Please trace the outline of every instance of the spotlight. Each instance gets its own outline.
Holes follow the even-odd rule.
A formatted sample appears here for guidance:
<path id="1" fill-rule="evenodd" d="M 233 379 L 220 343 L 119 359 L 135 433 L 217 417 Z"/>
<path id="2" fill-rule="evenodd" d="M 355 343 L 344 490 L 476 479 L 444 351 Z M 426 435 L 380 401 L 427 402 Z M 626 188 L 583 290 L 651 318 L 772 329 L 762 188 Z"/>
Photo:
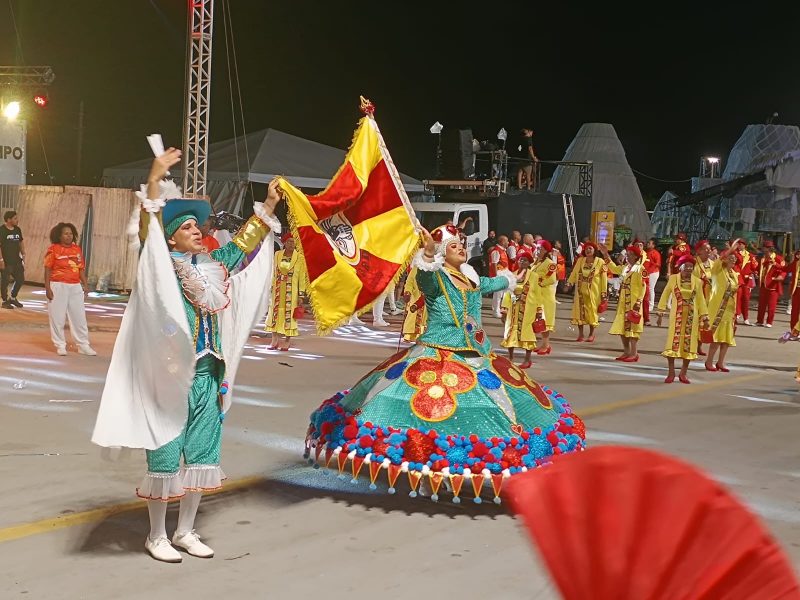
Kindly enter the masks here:
<path id="1" fill-rule="evenodd" d="M 430 128 L 430 133 L 433 134 L 440 134 L 442 131 L 444 127 L 443 126 L 440 122 L 436 121 Z"/>
<path id="2" fill-rule="evenodd" d="M 16 119 L 20 112 L 20 102 L 16 101 L 8 102 L 3 109 L 3 114 L 8 120 L 12 121 Z"/>

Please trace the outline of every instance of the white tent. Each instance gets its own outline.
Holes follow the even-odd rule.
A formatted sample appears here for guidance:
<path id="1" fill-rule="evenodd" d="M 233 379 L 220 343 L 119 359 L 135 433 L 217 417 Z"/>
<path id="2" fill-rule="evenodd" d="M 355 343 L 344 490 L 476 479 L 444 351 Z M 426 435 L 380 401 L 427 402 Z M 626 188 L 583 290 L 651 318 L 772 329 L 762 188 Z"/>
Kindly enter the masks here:
<path id="1" fill-rule="evenodd" d="M 277 175 L 285 177 L 295 185 L 306 190 L 322 190 L 343 163 L 345 154 L 343 150 L 272 129 L 264 129 L 247 135 L 210 144 L 208 152 L 207 191 L 216 210 L 226 210 L 237 213 L 241 212 L 243 199 L 248 183 L 267 183 Z M 107 187 L 136 188 L 145 181 L 152 159 L 151 158 L 103 169 L 103 185 Z M 423 192 L 422 182 L 401 173 L 401 180 L 407 192 Z M 181 174 L 180 167 L 171 170 L 174 179 L 180 182 Z"/>
<path id="2" fill-rule="evenodd" d="M 601 123 L 587 123 L 581 127 L 564 155 L 564 161 L 593 162 L 592 211 L 615 211 L 616 224 L 629 226 L 635 236 L 644 237 L 650 235 L 650 223 L 640 189 L 626 158 L 624 149 L 612 125 Z M 576 193 L 578 188 L 579 170 L 575 167 L 558 166 L 548 187 L 548 192 L 563 193 Z"/>

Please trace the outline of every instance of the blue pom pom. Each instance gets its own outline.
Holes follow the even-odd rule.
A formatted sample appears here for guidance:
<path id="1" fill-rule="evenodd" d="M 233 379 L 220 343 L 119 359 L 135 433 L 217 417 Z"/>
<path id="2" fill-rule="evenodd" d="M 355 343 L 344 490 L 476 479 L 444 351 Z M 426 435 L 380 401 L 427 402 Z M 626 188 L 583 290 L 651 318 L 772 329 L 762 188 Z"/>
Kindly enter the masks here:
<path id="1" fill-rule="evenodd" d="M 417 493 L 417 492 L 413 490 L 409 492 L 409 497 L 414 498 L 416 498 L 418 494 Z"/>
<path id="2" fill-rule="evenodd" d="M 353 484 L 357 484 L 358 482 L 359 481 L 355 478 L 351 479 L 350 483 Z"/>
<path id="3" fill-rule="evenodd" d="M 481 504 L 482 502 L 482 498 L 480 497 L 475 497 L 473 500 L 474 503 L 477 504 Z"/>
<path id="4" fill-rule="evenodd" d="M 455 504 L 459 504 L 461 503 L 461 499 L 457 496 L 455 496 L 452 501 Z"/>
<path id="5" fill-rule="evenodd" d="M 494 503 L 499 505 L 500 503 L 501 505 L 501 498 L 499 497 L 495 497 L 494 499 Z"/>
<path id="6" fill-rule="evenodd" d="M 371 490 L 376 490 L 377 488 L 376 484 L 372 483 L 370 483 L 369 488 Z"/>
<path id="7" fill-rule="evenodd" d="M 439 498 L 438 494 L 432 494 L 430 498 L 433 502 L 438 502 Z"/>
<path id="8" fill-rule="evenodd" d="M 396 489 L 393 487 L 391 487 L 386 491 L 390 494 L 394 494 L 396 493 Z"/>

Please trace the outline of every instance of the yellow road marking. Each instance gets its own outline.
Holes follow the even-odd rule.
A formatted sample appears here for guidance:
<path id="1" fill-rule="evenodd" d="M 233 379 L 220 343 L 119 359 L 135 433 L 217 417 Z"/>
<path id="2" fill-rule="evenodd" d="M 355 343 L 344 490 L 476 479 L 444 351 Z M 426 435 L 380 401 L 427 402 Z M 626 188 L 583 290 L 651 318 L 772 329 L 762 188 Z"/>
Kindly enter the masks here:
<path id="1" fill-rule="evenodd" d="M 49 532 L 69 527 L 100 521 L 117 514 L 145 509 L 147 505 L 144 500 L 139 500 L 98 508 L 12 526 L 0 529 L 0 543 Z M 205 495 L 213 495 L 235 491 L 250 487 L 264 480 L 261 476 L 251 476 L 225 483 L 222 489 L 206 493 Z"/>
<path id="2" fill-rule="evenodd" d="M 764 377 L 767 373 L 759 373 L 727 379 L 722 379 L 716 382 L 700 385 L 696 384 L 673 386 L 666 390 L 642 395 L 628 399 L 603 404 L 575 411 L 582 418 L 587 418 L 608 413 L 622 409 L 695 394 L 710 390 L 742 383 Z"/>
<path id="3" fill-rule="evenodd" d="M 117 514 L 145 509 L 146 504 L 142 499 L 129 502 L 108 506 L 12 526 L 0 529 L 0 543 L 66 528 L 100 521 Z M 766 372 L 727 379 L 721 379 L 714 383 L 671 386 L 668 390 L 637 396 L 629 399 L 602 404 L 577 411 L 580 417 L 585 418 L 606 414 L 618 410 L 691 395 L 710 390 L 742 383 L 764 377 Z M 213 495 L 241 490 L 262 482 L 264 478 L 259 475 L 226 482 L 222 489 L 205 495 Z"/>

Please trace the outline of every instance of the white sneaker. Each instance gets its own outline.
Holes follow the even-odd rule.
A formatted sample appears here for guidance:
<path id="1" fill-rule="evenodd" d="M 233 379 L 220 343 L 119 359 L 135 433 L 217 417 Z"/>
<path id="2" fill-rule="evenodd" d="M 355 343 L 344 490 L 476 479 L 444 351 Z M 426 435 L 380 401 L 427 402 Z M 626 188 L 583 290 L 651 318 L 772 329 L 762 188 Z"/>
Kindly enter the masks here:
<path id="1" fill-rule="evenodd" d="M 178 563 L 182 562 L 182 556 L 170 543 L 166 536 L 162 536 L 152 541 L 148 535 L 145 543 L 145 547 L 149 553 L 154 559 L 165 562 L 174 563 Z"/>
<path id="2" fill-rule="evenodd" d="M 356 316 L 354 314 L 349 321 L 349 325 L 365 325 L 365 323 Z"/>
<path id="3" fill-rule="evenodd" d="M 744 325 L 751 326 L 752 326 L 752 323 L 748 320 L 750 319 L 745 319 L 744 321 Z"/>
<path id="4" fill-rule="evenodd" d="M 95 350 L 88 345 L 82 345 L 78 347 L 78 353 L 81 354 L 89 356 L 96 356 L 97 354 Z"/>
<path id="5" fill-rule="evenodd" d="M 385 321 L 381 320 L 377 321 L 375 321 L 373 322 L 373 326 L 378 327 L 388 327 L 389 325 L 389 323 Z"/>
<path id="6" fill-rule="evenodd" d="M 396 316 L 402 314 L 403 310 L 399 308 L 394 308 L 396 309 L 392 309 L 389 314 L 392 316 Z"/>
<path id="7" fill-rule="evenodd" d="M 67 352 L 66 347 L 57 347 L 56 351 L 58 356 L 66 356 L 67 354 Z"/>
<path id="8" fill-rule="evenodd" d="M 174 545 L 184 549 L 191 555 L 202 558 L 210 558 L 214 556 L 214 551 L 208 546 L 201 541 L 194 529 L 190 531 L 180 535 L 176 531 L 172 541 Z"/>
<path id="9" fill-rule="evenodd" d="M 768 328 L 771 328 L 772 326 L 772 324 L 768 323 L 767 322 L 764 326 Z"/>

